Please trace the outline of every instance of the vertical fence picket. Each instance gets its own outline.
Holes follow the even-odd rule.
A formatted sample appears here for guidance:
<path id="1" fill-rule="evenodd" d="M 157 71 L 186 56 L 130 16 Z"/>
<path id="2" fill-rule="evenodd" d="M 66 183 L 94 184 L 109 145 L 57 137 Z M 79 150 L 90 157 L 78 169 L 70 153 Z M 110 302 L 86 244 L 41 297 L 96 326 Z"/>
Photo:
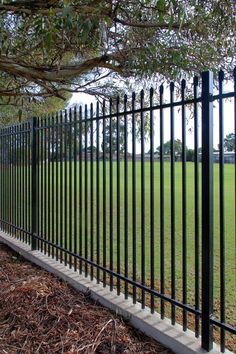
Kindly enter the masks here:
<path id="1" fill-rule="evenodd" d="M 82 274 L 82 262 L 81 258 L 83 253 L 83 242 L 82 238 L 83 228 L 82 220 L 83 216 L 83 203 L 82 205 L 83 197 L 83 188 L 82 184 L 83 176 L 82 154 L 82 150 L 83 146 L 82 141 L 82 108 L 80 105 L 79 110 L 79 253 L 80 259 L 79 266 L 80 274 Z"/>
<path id="2" fill-rule="evenodd" d="M 213 104 L 212 100 L 213 88 L 213 76 L 211 72 L 204 72 L 202 75 L 202 197 L 203 195 L 202 202 L 202 347 L 209 352 L 213 346 L 213 326 L 211 322 L 211 318 L 213 314 L 213 231 L 213 153 Z"/>
<path id="3" fill-rule="evenodd" d="M 124 98 L 124 272 L 125 278 L 128 278 L 128 272 L 129 268 L 128 259 L 129 255 L 128 248 L 129 243 L 128 232 L 129 232 L 128 228 L 129 214 L 128 193 L 129 192 L 128 187 L 128 130 L 127 103 L 127 95 L 125 95 Z M 129 282 L 125 281 L 125 299 L 129 298 L 128 297 L 128 283 Z"/>
<path id="4" fill-rule="evenodd" d="M 105 103 L 105 99 L 103 102 L 102 111 L 103 135 L 102 139 L 103 157 L 103 265 L 104 269 L 103 274 L 103 285 L 105 288 L 106 284 L 106 272 L 105 270 L 107 261 L 106 257 L 106 253 L 107 251 L 106 247 L 107 241 L 106 243 L 107 223 L 106 217 L 107 209 L 107 198 L 106 187 L 107 189 L 106 183 L 107 179 L 106 172 L 106 127 L 105 108 L 106 110 Z"/>
<path id="5" fill-rule="evenodd" d="M 31 124 L 32 133 L 31 131 L 32 137 L 32 187 L 32 221 L 31 238 L 32 236 L 31 244 L 32 250 L 36 250 L 36 240 L 35 235 L 36 237 L 36 227 L 37 223 L 36 219 L 37 215 L 37 202 L 36 197 L 37 189 L 36 191 L 37 185 L 36 186 L 37 180 L 36 172 L 37 164 L 37 148 L 36 127 L 37 121 L 35 117 L 32 120 L 32 126 Z"/>
<path id="6" fill-rule="evenodd" d="M 186 81 L 182 79 L 181 86 L 181 95 L 182 105 L 181 109 L 182 121 L 182 298 L 183 304 L 187 304 L 187 197 L 186 193 L 187 189 L 186 182 L 187 182 L 186 171 L 186 113 L 184 101 L 185 101 L 185 97 Z M 183 330 L 186 331 L 187 329 L 187 313 L 185 309 L 183 311 Z"/>
<path id="7" fill-rule="evenodd" d="M 224 72 L 221 70 L 219 73 L 219 187 L 220 209 L 220 316 L 221 322 L 225 323 L 225 215 L 224 192 L 224 106 L 222 96 L 223 92 L 223 88 Z M 221 350 L 224 354 L 225 350 L 225 333 L 224 329 L 221 329 Z"/>
<path id="8" fill-rule="evenodd" d="M 4 128 L 2 128 L 1 141 L 1 157 L 0 155 L 1 163 L 1 227 L 4 232 L 5 223 L 4 225 Z M 17 199 L 16 204 L 17 206 L 18 200 L 18 199 Z M 16 212 L 16 218 L 17 219 L 17 210 Z M 17 221 L 19 220 L 16 220 L 16 224 L 17 225 L 18 225 Z M 18 231 L 19 230 L 16 230 L 16 236 Z M 16 194 L 17 196 L 17 193 Z"/>
<path id="9" fill-rule="evenodd" d="M 59 128 L 60 142 L 60 173 L 59 171 L 60 176 L 60 180 L 59 185 L 60 183 L 60 189 L 59 193 L 60 197 L 60 229 L 60 248 L 61 246 L 60 255 L 60 261 L 62 264 L 63 258 L 63 254 L 62 250 L 63 246 L 63 233 L 64 219 L 63 215 L 64 211 L 63 204 L 63 114 L 61 110 L 60 112 L 60 124 Z"/>
<path id="10" fill-rule="evenodd" d="M 152 290 L 154 290 L 155 284 L 155 224 L 154 226 L 155 218 L 155 211 L 154 213 L 155 208 L 154 205 L 155 197 L 154 190 L 155 192 L 154 185 L 154 176 L 155 178 L 154 171 L 154 127 L 153 104 L 153 96 L 154 92 L 152 88 L 151 88 L 149 93 L 150 115 L 150 259 L 150 286 Z M 150 305 L 151 309 L 151 313 L 154 313 L 155 309 L 155 305 L 154 298 L 153 294 L 151 294 L 151 301 Z"/>
<path id="11" fill-rule="evenodd" d="M 93 263 L 94 259 L 94 229 L 95 231 L 94 224 L 94 160 L 93 151 L 94 145 L 93 147 L 94 142 L 93 125 L 93 105 L 91 102 L 90 109 L 90 259 Z M 91 266 L 91 272 L 90 270 L 91 280 L 93 280 L 94 274 L 94 268 L 95 267 Z"/>
<path id="12" fill-rule="evenodd" d="M 63 183 L 64 191 L 64 240 L 63 244 L 65 249 L 67 250 L 68 242 L 68 167 L 67 163 L 68 159 L 68 131 L 68 115 L 67 110 L 65 110 L 64 117 L 64 185 Z M 67 265 L 67 254 L 65 251 L 64 256 L 64 264 Z"/>
<path id="13" fill-rule="evenodd" d="M 9 180 L 9 202 L 10 206 L 9 207 L 9 233 L 12 234 L 12 129 L 13 128 L 9 127 L 9 175 L 10 173 Z"/>
<path id="14" fill-rule="evenodd" d="M 84 255 L 85 259 L 88 259 L 88 110 L 87 105 L 85 105 L 84 118 L 85 122 L 84 127 L 84 132 L 85 138 L 84 145 L 84 197 Z M 85 277 L 87 277 L 88 273 L 88 265 L 86 261 L 85 263 Z"/>
<path id="15" fill-rule="evenodd" d="M 144 117 L 144 91 L 142 90 L 140 94 L 140 107 L 141 111 L 140 118 L 140 128 L 141 150 L 141 180 L 140 178 L 141 186 L 141 239 L 141 281 L 142 285 L 145 285 L 145 261 L 146 256 L 145 243 L 145 146 Z M 145 292 L 143 289 L 141 299 L 142 309 L 146 308 L 145 307 Z"/>
<path id="16" fill-rule="evenodd" d="M 12 136 L 12 153 L 11 151 L 12 157 L 12 235 L 16 236 L 15 235 L 15 207 L 16 209 L 15 202 L 15 136 L 14 127 L 13 125 L 11 130 Z M 1 152 L 1 128 L 0 130 L 0 154 Z M 1 183 L 1 171 L 0 173 L 0 185 Z M 28 230 L 28 224 L 27 226 L 27 232 Z M 27 137 L 28 139 L 28 134 Z M 28 163 L 27 166 L 28 168 Z M 1 195 L 0 198 L 1 200 Z M 1 222 L 0 224 L 1 226 Z M 0 163 L 1 164 L 1 161 Z M 0 167 L 1 169 L 1 166 Z M 28 213 L 27 214 L 28 216 Z"/>
<path id="17" fill-rule="evenodd" d="M 28 138 L 28 156 L 27 160 L 28 166 L 28 203 L 29 203 L 28 208 L 28 230 L 29 234 L 28 241 L 29 245 L 31 241 L 30 233 L 31 229 L 31 214 L 32 192 L 31 194 L 32 188 L 31 178 L 32 174 L 31 163 L 31 156 L 32 152 L 31 145 L 31 135 L 29 131 Z M 28 126 L 30 131 L 31 129 L 31 122 L 30 121 Z M 16 157 L 16 170 L 17 168 L 17 156 Z M 17 170 L 16 172 L 16 178 L 17 176 Z M 17 204 L 17 199 L 16 201 L 16 206 Z M 16 138 L 17 140 L 17 135 Z M 16 148 L 17 150 L 17 145 Z M 16 188 L 17 190 L 17 185 Z M 17 153 L 15 154 L 17 155 Z M 16 212 L 17 214 L 17 211 Z"/>
<path id="18" fill-rule="evenodd" d="M 75 106 L 74 111 L 74 254 L 78 255 L 78 236 L 77 229 L 78 231 L 77 222 L 78 215 L 77 211 L 78 209 L 77 200 L 77 123 L 77 110 Z M 78 270 L 77 269 L 77 258 L 75 258 L 74 261 L 74 271 Z"/>
<path id="19" fill-rule="evenodd" d="M 233 73 L 234 79 L 234 135 L 236 138 L 236 66 Z M 236 140 L 234 143 L 234 148 L 235 154 L 234 158 L 235 168 L 235 187 L 234 185 L 235 191 L 235 221 L 236 219 Z M 236 258 L 236 253 L 235 256 Z M 236 243 L 236 240 L 235 241 Z"/>
<path id="20" fill-rule="evenodd" d="M 37 120 L 36 136 L 37 154 L 37 166 L 36 170 L 37 178 L 37 197 L 36 195 L 37 201 L 37 245 L 37 249 L 39 250 L 41 245 L 40 236 L 40 214 L 41 212 L 40 207 L 41 199 L 40 201 L 41 196 L 40 191 L 41 193 L 40 187 L 41 189 L 40 182 L 40 121 L 38 117 Z M 27 204 L 27 150 L 26 152 L 26 206 Z M 27 145 L 27 134 L 26 136 L 26 147 Z M 27 210 L 26 212 L 26 217 L 27 215 Z"/>
<path id="21" fill-rule="evenodd" d="M 56 145 L 56 150 L 55 155 L 56 153 L 55 159 L 56 167 L 55 165 L 56 170 L 55 175 L 56 182 L 55 183 L 56 194 L 55 199 L 56 208 L 55 223 L 55 235 L 56 245 L 59 245 L 59 165 L 58 167 L 59 163 L 59 120 L 58 111 L 56 114 L 56 133 L 55 131 L 56 137 L 56 141 L 55 139 Z M 59 252 L 58 253 L 58 249 L 56 246 L 56 260 L 58 260 L 58 256 Z"/>
<path id="22" fill-rule="evenodd" d="M 113 106 L 112 99 L 110 99 L 109 104 L 109 116 L 110 114 L 109 121 L 109 171 L 109 209 L 110 207 L 109 214 L 109 243 L 110 241 L 109 247 L 110 269 L 112 272 L 113 270 L 113 218 L 113 147 L 113 125 L 114 121 L 112 117 L 112 110 Z M 110 289 L 112 292 L 113 288 L 113 277 L 111 273 L 110 278 Z M 103 141 L 104 146 L 107 148 L 108 142 Z"/>
<path id="23" fill-rule="evenodd" d="M 19 126 L 19 162 L 19 186 L 18 184 L 19 191 L 18 195 L 19 207 L 18 211 L 19 215 L 19 220 L 20 232 L 19 230 L 20 235 L 20 239 L 21 241 L 23 240 L 22 229 L 22 188 L 22 137 L 22 122 Z M 6 172 L 6 159 L 7 157 L 5 153 L 5 200 L 6 202 L 7 197 L 6 190 L 6 183 L 7 179 Z M 7 203 L 5 202 L 6 211 L 7 211 Z M 6 134 L 5 136 L 5 145 L 6 143 Z M 33 220 L 33 215 L 32 218 Z"/>
<path id="24" fill-rule="evenodd" d="M 121 213 L 120 198 L 120 114 L 119 116 L 120 108 L 120 97 L 118 96 L 116 100 L 116 115 L 117 113 L 116 122 L 116 128 L 117 132 L 116 137 L 117 162 L 117 214 L 117 265 L 116 270 L 118 275 L 117 280 L 117 295 L 120 295 L 120 280 L 119 276 L 121 271 L 120 262 L 121 254 L 120 250 L 121 232 L 120 227 L 121 229 L 121 218 L 120 211 Z"/>
<path id="25" fill-rule="evenodd" d="M 3 133 L 3 129 L 1 126 L 0 131 L 0 220 L 1 218 L 0 223 L 1 228 L 3 231 L 3 213 L 2 196 L 2 187 L 3 185 L 2 180 L 3 168 L 2 161 L 3 151 L 2 147 L 3 137 L 2 138 Z"/>
<path id="26" fill-rule="evenodd" d="M 96 259 L 97 265 L 100 265 L 100 162 L 99 164 L 100 156 L 100 135 L 99 106 L 99 102 L 97 102 L 96 109 L 96 150 L 97 148 L 96 155 L 96 165 L 97 163 L 96 170 L 96 220 L 97 224 L 96 235 L 96 245 L 97 251 L 96 249 L 97 254 Z M 100 270 L 97 266 L 97 281 L 99 284 L 100 280 Z"/>
<path id="27" fill-rule="evenodd" d="M 199 260 L 199 202 L 199 146 L 198 127 L 199 123 L 198 112 L 198 105 L 197 101 L 198 95 L 198 90 L 199 80 L 196 75 L 194 78 L 194 136 L 194 235 L 195 251 L 194 253 L 195 261 L 195 309 L 199 311 L 200 303 L 200 290 L 199 283 L 200 285 L 199 276 L 200 267 Z M 195 334 L 198 339 L 199 336 L 199 325 L 200 319 L 197 314 L 195 317 Z"/>
<path id="28" fill-rule="evenodd" d="M 136 98 L 135 93 L 132 93 L 132 245 L 133 259 L 132 270 L 133 274 L 132 275 L 132 279 L 135 283 L 136 281 L 136 228 L 136 119 L 134 111 L 135 111 L 135 100 Z M 133 303 L 135 304 L 137 300 L 136 290 L 136 286 L 134 284 L 133 289 Z"/>
<path id="29" fill-rule="evenodd" d="M 12 140 L 11 127 L 9 127 L 9 157 L 8 161 L 9 167 L 9 204 L 9 221 L 8 219 L 9 225 L 9 233 L 12 234 L 12 197 L 12 163 L 11 158 L 12 160 L 11 142 Z M 25 213 L 24 215 L 24 221 L 25 223 Z M 25 227 L 26 227 L 24 223 L 24 229 L 25 231 Z M 27 240 L 27 235 L 26 237 L 26 242 Z M 25 209 L 25 204 L 24 207 Z"/>
<path id="30" fill-rule="evenodd" d="M 165 294 L 165 264 L 164 260 L 165 256 L 165 231 L 164 227 L 165 225 L 164 220 L 165 222 L 164 214 L 165 216 L 164 199 L 165 195 L 164 190 L 164 123 L 163 100 L 164 88 L 162 84 L 159 89 L 160 97 L 160 266 L 161 294 Z M 164 319 L 165 315 L 165 305 L 163 300 L 161 298 L 161 318 Z"/>
<path id="31" fill-rule="evenodd" d="M 25 130 L 26 125 L 27 124 L 23 123 L 22 128 L 23 128 L 22 139 L 22 229 L 25 230 L 25 204 L 26 200 L 25 187 L 25 139 L 26 135 Z M 24 231 L 23 232 L 23 241 L 25 242 L 27 238 Z M 35 234 L 37 234 L 37 221 L 36 224 L 36 229 Z M 37 183 L 37 170 L 36 173 L 36 185 Z M 36 143 L 36 149 L 37 149 L 37 141 Z M 37 154 L 37 150 L 36 150 L 36 154 Z M 37 192 L 37 188 L 36 186 L 36 190 Z"/>
<path id="32" fill-rule="evenodd" d="M 48 213 L 47 220 L 47 225 L 48 223 L 47 232 L 47 240 L 49 241 L 48 246 L 48 256 L 52 255 L 51 254 L 51 244 L 50 246 L 51 240 L 51 193 L 51 119 L 50 115 L 48 115 L 47 126 L 48 135 L 47 138 L 47 192 L 48 190 L 47 199 L 47 215 Z"/>
<path id="33" fill-rule="evenodd" d="M 72 204 L 72 110 L 70 107 L 69 112 L 69 227 L 68 231 L 69 243 L 69 252 L 72 253 L 72 208 L 73 207 Z M 72 257 L 70 253 L 69 262 L 69 266 L 71 270 L 72 267 Z"/>
<path id="34" fill-rule="evenodd" d="M 176 281 L 175 276 L 175 263 L 176 265 L 175 258 L 176 253 L 175 250 L 175 194 L 175 141 L 174 143 L 175 135 L 175 129 L 174 108 L 173 104 L 174 100 L 174 84 L 175 83 L 171 82 L 170 87 L 170 132 L 171 136 L 170 145 L 171 163 L 170 161 L 171 187 L 171 296 L 174 300 L 176 296 L 176 289 L 175 285 Z M 174 326 L 176 319 L 175 310 L 175 306 L 173 303 L 171 306 L 171 322 Z"/>
<path id="35" fill-rule="evenodd" d="M 47 213 L 47 189 L 48 191 L 47 184 L 47 119 L 45 114 L 44 121 L 44 129 L 43 127 L 44 133 L 44 204 L 43 208 L 44 212 L 44 238 L 46 242 L 48 240 L 47 235 L 48 230 Z M 47 252 L 47 244 L 45 241 L 44 246 L 44 254 L 48 253 Z"/>
<path id="36" fill-rule="evenodd" d="M 52 191 L 52 196 L 51 200 L 52 204 L 52 229 L 51 227 L 52 235 L 52 245 L 53 243 L 52 250 L 52 258 L 54 258 L 55 254 L 55 246 L 54 248 L 55 242 L 55 197 L 55 118 L 53 113 L 52 116 L 52 127 L 51 132 L 52 130 L 51 137 L 51 160 L 50 158 L 52 175 L 51 179 Z"/>

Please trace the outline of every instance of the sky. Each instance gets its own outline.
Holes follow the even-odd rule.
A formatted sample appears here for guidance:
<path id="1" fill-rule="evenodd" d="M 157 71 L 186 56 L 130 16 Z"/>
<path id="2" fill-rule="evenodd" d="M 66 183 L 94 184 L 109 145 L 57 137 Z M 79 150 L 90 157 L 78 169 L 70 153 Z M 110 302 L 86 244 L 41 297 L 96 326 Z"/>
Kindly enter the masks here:
<path id="1" fill-rule="evenodd" d="M 233 99 L 224 99 L 224 136 L 230 133 L 234 132 L 234 111 L 236 107 L 234 109 L 234 104 Z M 213 123 L 213 144 L 215 149 L 219 148 L 218 147 L 219 139 L 219 106 L 217 101 L 214 102 L 213 115 L 214 118 Z M 95 98 L 89 95 L 82 93 L 77 94 L 73 94 L 73 95 L 69 103 L 70 106 L 85 104 L 96 103 Z M 192 118 L 187 122 L 186 131 L 187 129 L 186 142 L 188 148 L 194 148 L 194 131 L 193 126 L 194 122 Z M 170 113 L 169 109 L 164 109 L 164 142 L 170 140 Z M 181 111 L 176 108 L 175 111 L 175 139 L 181 139 L 182 130 L 181 125 Z M 159 113 L 157 110 L 154 115 L 154 149 L 159 146 L 160 141 L 159 140 Z M 233 82 L 228 82 L 224 88 L 224 92 L 229 92 L 233 91 Z M 132 150 L 132 138 L 130 133 L 128 136 L 128 151 L 131 152 Z M 150 142 L 147 140 L 145 144 L 145 152 L 149 151 L 150 147 Z M 201 145 L 201 127 L 199 123 L 199 145 Z M 140 143 L 137 140 L 137 153 L 140 153 L 141 149 Z M 201 110 L 199 106 L 199 121 L 201 121 L 200 117 Z M 189 113 L 186 109 L 186 116 L 189 117 Z M 214 92 L 216 94 L 218 93 Z"/>

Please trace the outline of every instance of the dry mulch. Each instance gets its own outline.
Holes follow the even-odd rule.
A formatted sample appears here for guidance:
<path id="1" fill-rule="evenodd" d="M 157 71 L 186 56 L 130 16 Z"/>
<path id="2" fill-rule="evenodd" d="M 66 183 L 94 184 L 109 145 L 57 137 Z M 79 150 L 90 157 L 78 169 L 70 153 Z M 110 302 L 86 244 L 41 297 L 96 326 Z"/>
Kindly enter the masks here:
<path id="1" fill-rule="evenodd" d="M 0 354 L 40 354 L 49 353 L 72 354 L 79 353 L 86 354 L 101 353 L 105 354 L 132 353 L 160 353 L 171 354 L 172 352 L 133 328 L 118 317 L 92 300 L 88 294 L 78 293 L 64 282 L 25 260 L 5 246 L 0 244 Z"/>

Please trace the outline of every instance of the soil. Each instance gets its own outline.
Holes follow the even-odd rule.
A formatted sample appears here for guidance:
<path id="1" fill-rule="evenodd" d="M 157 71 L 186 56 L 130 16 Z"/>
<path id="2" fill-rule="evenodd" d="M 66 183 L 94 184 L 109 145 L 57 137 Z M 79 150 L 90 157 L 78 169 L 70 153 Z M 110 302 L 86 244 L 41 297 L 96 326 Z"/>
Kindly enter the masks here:
<path id="1" fill-rule="evenodd" d="M 25 260 L 5 246 L 0 243 L 0 354 L 75 354 L 80 353 L 84 354 L 105 353 L 115 354 L 122 353 L 126 354 L 131 353 L 160 353 L 171 354 L 171 351 L 133 328 L 122 319 L 92 300 L 88 294 L 79 293 L 64 282 Z"/>

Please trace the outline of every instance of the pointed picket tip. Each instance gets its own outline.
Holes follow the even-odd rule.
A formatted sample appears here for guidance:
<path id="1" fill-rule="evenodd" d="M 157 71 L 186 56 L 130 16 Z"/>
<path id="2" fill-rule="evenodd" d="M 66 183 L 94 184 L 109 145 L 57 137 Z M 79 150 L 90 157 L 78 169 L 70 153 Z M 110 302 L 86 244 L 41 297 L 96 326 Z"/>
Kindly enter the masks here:
<path id="1" fill-rule="evenodd" d="M 233 71 L 233 74 L 236 81 L 236 66 Z"/>
<path id="2" fill-rule="evenodd" d="M 67 117 L 68 113 L 66 108 L 64 111 L 65 122 L 66 120 L 67 122 Z"/>
<path id="3" fill-rule="evenodd" d="M 225 76 L 224 73 L 225 72 L 221 69 L 219 72 L 218 77 L 219 77 L 219 81 L 223 81 Z"/>
<path id="4" fill-rule="evenodd" d="M 181 81 L 181 88 L 183 91 L 186 87 L 186 81 L 187 80 L 183 79 Z"/>
<path id="5" fill-rule="evenodd" d="M 164 85 L 162 85 L 164 84 L 160 85 L 159 90 L 160 94 L 162 95 L 164 92 Z"/>
<path id="6" fill-rule="evenodd" d="M 150 97 L 153 97 L 154 93 L 154 90 L 152 86 L 149 91 Z"/>
<path id="7" fill-rule="evenodd" d="M 196 75 L 195 74 L 193 81 L 194 85 L 197 86 L 198 86 L 199 82 L 199 77 Z"/>
<path id="8" fill-rule="evenodd" d="M 174 90 L 174 85 L 175 87 L 174 82 L 171 82 L 170 85 L 170 91 L 173 92 Z"/>

